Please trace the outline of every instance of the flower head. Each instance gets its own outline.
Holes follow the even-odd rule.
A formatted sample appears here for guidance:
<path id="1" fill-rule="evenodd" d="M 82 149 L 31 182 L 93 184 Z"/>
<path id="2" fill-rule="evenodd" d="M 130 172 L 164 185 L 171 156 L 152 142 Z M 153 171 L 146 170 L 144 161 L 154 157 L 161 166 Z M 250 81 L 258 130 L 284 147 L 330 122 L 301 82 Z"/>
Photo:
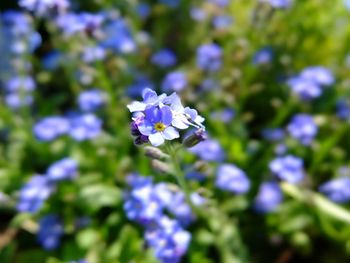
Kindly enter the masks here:
<path id="1" fill-rule="evenodd" d="M 213 72 L 217 71 L 221 68 L 222 62 L 222 51 L 220 47 L 216 44 L 204 44 L 197 49 L 197 67 L 203 70 Z"/>
<path id="2" fill-rule="evenodd" d="M 258 194 L 255 199 L 254 206 L 255 210 L 259 212 L 264 213 L 271 212 L 275 210 L 283 200 L 283 194 L 278 183 L 274 182 L 265 182 L 260 185 L 260 186 Z"/>
<path id="3" fill-rule="evenodd" d="M 39 230 L 37 238 L 42 247 L 47 250 L 53 250 L 57 248 L 60 244 L 60 240 L 64 232 L 63 226 L 61 221 L 57 215 L 51 214 L 41 218 L 41 219 L 39 223 Z"/>
<path id="4" fill-rule="evenodd" d="M 219 166 L 216 177 L 216 183 L 215 181 L 216 186 L 220 189 L 238 194 L 242 194 L 247 192 L 250 188 L 250 182 L 245 173 L 240 169 L 234 165 L 228 164 L 223 164 Z"/>
<path id="5" fill-rule="evenodd" d="M 316 135 L 318 130 L 317 126 L 311 116 L 306 114 L 299 114 L 294 116 L 291 122 L 288 126 L 287 128 L 292 137 L 298 140 L 303 144 L 306 145 L 310 145 L 313 139 Z"/>
<path id="6" fill-rule="evenodd" d="M 272 173 L 276 175 L 279 179 L 284 180 L 290 183 L 297 183 L 301 181 L 304 177 L 303 164 L 303 160 L 299 158 L 292 155 L 288 155 L 283 157 L 279 157 L 270 162 L 269 167 Z"/>
<path id="7" fill-rule="evenodd" d="M 327 182 L 320 186 L 319 190 L 323 193 L 330 199 L 335 202 L 340 203 L 345 203 L 349 201 L 350 201 L 350 178 L 348 177 L 341 177 Z"/>

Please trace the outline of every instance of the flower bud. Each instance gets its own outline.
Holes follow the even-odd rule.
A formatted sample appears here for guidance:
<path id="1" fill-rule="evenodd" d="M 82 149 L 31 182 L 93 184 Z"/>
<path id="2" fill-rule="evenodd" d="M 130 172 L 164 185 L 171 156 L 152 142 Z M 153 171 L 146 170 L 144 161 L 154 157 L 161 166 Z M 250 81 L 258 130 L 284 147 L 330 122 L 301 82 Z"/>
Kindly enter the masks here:
<path id="1" fill-rule="evenodd" d="M 197 130 L 192 134 L 184 139 L 183 144 L 185 146 L 189 148 L 190 148 L 207 139 L 207 137 L 204 131 L 205 130 L 201 128 Z"/>
<path id="2" fill-rule="evenodd" d="M 152 166 L 154 170 L 155 170 L 161 173 L 168 174 L 166 173 L 171 173 L 171 167 L 167 164 L 161 161 L 154 159 L 153 159 L 151 163 Z"/>
<path id="3" fill-rule="evenodd" d="M 150 146 L 147 146 L 143 149 L 145 149 L 145 155 L 153 159 L 164 160 L 168 159 L 169 157 L 170 156 L 164 153 L 158 148 Z"/>
<path id="4" fill-rule="evenodd" d="M 135 145 L 141 145 L 149 142 L 148 138 L 149 137 L 144 135 L 140 135 L 136 137 L 134 141 Z"/>

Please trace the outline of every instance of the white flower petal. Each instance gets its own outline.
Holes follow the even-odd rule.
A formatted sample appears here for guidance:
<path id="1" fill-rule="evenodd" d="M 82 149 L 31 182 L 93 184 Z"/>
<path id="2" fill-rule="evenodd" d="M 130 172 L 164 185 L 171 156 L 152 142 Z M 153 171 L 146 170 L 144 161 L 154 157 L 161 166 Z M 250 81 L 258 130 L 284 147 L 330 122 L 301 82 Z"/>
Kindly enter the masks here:
<path id="1" fill-rule="evenodd" d="M 130 112 L 143 111 L 145 110 L 147 105 L 145 103 L 137 101 L 136 101 L 132 102 L 133 103 L 127 105 L 128 108 Z"/>

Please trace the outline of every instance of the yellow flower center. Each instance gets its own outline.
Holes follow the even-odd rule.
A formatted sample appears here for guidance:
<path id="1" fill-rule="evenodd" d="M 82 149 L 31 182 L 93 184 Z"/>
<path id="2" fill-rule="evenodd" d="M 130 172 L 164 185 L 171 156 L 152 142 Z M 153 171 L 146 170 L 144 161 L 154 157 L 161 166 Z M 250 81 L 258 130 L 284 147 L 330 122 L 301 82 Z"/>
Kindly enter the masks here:
<path id="1" fill-rule="evenodd" d="M 159 122 L 154 125 L 155 130 L 159 132 L 164 131 L 166 127 L 163 123 Z"/>

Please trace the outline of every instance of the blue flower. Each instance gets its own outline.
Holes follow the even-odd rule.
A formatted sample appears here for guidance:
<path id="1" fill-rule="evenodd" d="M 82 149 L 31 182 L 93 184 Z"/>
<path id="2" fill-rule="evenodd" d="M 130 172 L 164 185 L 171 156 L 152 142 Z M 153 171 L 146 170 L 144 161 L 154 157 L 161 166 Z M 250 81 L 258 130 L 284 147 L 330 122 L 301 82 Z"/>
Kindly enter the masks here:
<path id="1" fill-rule="evenodd" d="M 331 71 L 323 67 L 319 66 L 314 66 L 306 68 L 297 76 L 290 78 L 287 83 L 291 88 L 294 93 L 298 95 L 301 99 L 306 100 L 310 100 L 321 96 L 323 89 L 323 87 L 332 85 L 335 81 L 334 77 Z"/>
<path id="2" fill-rule="evenodd" d="M 224 160 L 225 156 L 225 154 L 221 146 L 218 141 L 210 139 L 208 139 L 204 141 L 199 143 L 193 147 L 188 150 L 201 158 L 202 160 L 209 161 L 213 161 L 220 162 Z"/>
<path id="3" fill-rule="evenodd" d="M 47 117 L 43 119 L 37 123 L 35 125 L 33 128 L 33 132 L 37 139 L 43 141 L 51 141 L 62 135 L 66 134 L 69 130 L 70 128 L 70 124 L 68 119 L 63 117 L 55 116 L 51 116 L 53 117 Z"/>
<path id="4" fill-rule="evenodd" d="M 37 237 L 38 241 L 45 250 L 53 250 L 59 247 L 61 238 L 62 237 L 64 233 L 64 229 L 61 221 L 57 215 L 52 214 L 48 215 L 47 215 L 40 220 L 39 224 L 39 228 L 38 235 Z"/>
<path id="5" fill-rule="evenodd" d="M 192 8 L 190 12 L 191 18 L 196 21 L 204 21 L 208 16 L 208 12 L 207 14 L 206 10 L 199 8 Z"/>
<path id="6" fill-rule="evenodd" d="M 99 14 L 85 13 L 81 13 L 77 14 L 73 13 L 68 13 L 59 16 L 55 21 L 57 27 L 61 29 L 66 36 L 71 36 L 80 32 L 84 32 L 93 35 L 96 30 L 101 28 L 103 23 L 105 19 L 103 15 Z"/>
<path id="7" fill-rule="evenodd" d="M 84 91 L 79 94 L 78 99 L 79 108 L 83 111 L 87 112 L 91 112 L 96 110 L 103 106 L 105 104 L 107 96 L 106 95 L 103 91 L 96 89 L 92 89 L 90 90 Z"/>
<path id="8" fill-rule="evenodd" d="M 220 47 L 218 45 L 214 44 L 204 44 L 197 49 L 197 64 L 198 68 L 199 68 L 206 71 L 210 71 L 212 72 L 217 71 L 221 68 L 222 64 L 222 51 Z"/>
<path id="9" fill-rule="evenodd" d="M 132 53 L 136 51 L 137 47 L 130 30 L 129 27 L 125 21 L 121 19 L 116 19 L 110 23 L 105 26 L 103 30 L 105 35 L 105 37 L 102 42 L 102 45 L 115 51 L 122 54 L 128 54 Z"/>
<path id="10" fill-rule="evenodd" d="M 278 183 L 274 182 L 265 182 L 260 185 L 260 186 L 259 190 L 254 202 L 254 206 L 255 210 L 262 213 L 266 213 L 271 212 L 277 209 L 277 208 L 282 201 L 283 199 L 283 194 L 280 187 Z"/>
<path id="11" fill-rule="evenodd" d="M 29 106 L 33 103 L 33 99 L 32 95 L 28 95 L 15 93 L 10 93 L 5 96 L 5 101 L 6 105 L 15 110 L 20 108 L 24 106 Z"/>
<path id="12" fill-rule="evenodd" d="M 162 90 L 165 92 L 169 92 L 173 91 L 178 92 L 182 91 L 187 85 L 187 80 L 186 75 L 182 72 L 176 71 L 174 72 L 168 73 L 162 83 Z"/>
<path id="13" fill-rule="evenodd" d="M 90 47 L 86 47 L 83 52 L 82 56 L 82 60 L 87 63 L 92 63 L 98 61 L 100 61 L 104 59 L 106 55 L 105 49 L 99 46 L 92 46 Z"/>
<path id="14" fill-rule="evenodd" d="M 145 238 L 147 242 L 148 246 L 152 248 L 157 259 L 158 259 L 163 263 L 175 263 L 180 262 L 181 257 L 185 254 L 188 248 L 189 244 L 191 240 L 191 235 L 188 231 L 184 230 L 178 222 L 167 217 L 167 216 L 163 216 L 157 220 L 155 225 L 147 229 L 145 234 Z"/>
<path id="15" fill-rule="evenodd" d="M 225 109 L 220 111 L 216 111 L 211 114 L 211 118 L 213 119 L 222 121 L 224 123 L 230 123 L 234 117 L 235 115 L 235 110 L 231 108 L 225 108 Z"/>
<path id="16" fill-rule="evenodd" d="M 277 8 L 288 8 L 291 4 L 291 0 L 260 0 L 261 2 L 265 2 L 269 3 L 272 7 Z"/>
<path id="17" fill-rule="evenodd" d="M 214 27 L 214 28 L 219 29 L 223 29 L 227 28 L 232 25 L 233 21 L 233 18 L 231 16 L 227 15 L 218 15 L 213 18 L 212 23 Z"/>
<path id="18" fill-rule="evenodd" d="M 269 167 L 272 173 L 276 175 L 279 179 L 286 181 L 293 184 L 300 182 L 304 177 L 303 162 L 303 160 L 299 158 L 292 155 L 288 155 L 283 157 L 279 157 L 270 162 Z"/>
<path id="19" fill-rule="evenodd" d="M 346 120 L 350 118 L 350 105 L 348 101 L 344 98 L 342 98 L 338 100 L 336 105 L 337 109 L 337 116 L 340 118 L 344 120 Z"/>
<path id="20" fill-rule="evenodd" d="M 234 165 L 228 164 L 223 164 L 221 165 L 220 165 L 217 172 L 216 177 L 215 185 L 220 189 L 238 194 L 242 194 L 247 192 L 250 188 L 250 182 L 245 173 L 240 169 Z"/>
<path id="21" fill-rule="evenodd" d="M 69 7 L 70 6 L 69 1 L 65 0 L 19 0 L 19 6 L 35 13 L 36 15 L 41 16 L 46 16 L 50 14 L 54 11 L 59 14 L 64 13 Z"/>
<path id="22" fill-rule="evenodd" d="M 39 175 L 35 175 L 24 185 L 20 191 L 19 195 L 19 199 L 17 205 L 17 210 L 21 212 L 35 213 L 35 212 L 39 211 L 43 204 L 46 199 L 52 194 L 54 190 L 54 186 L 50 182 L 46 176 Z"/>
<path id="23" fill-rule="evenodd" d="M 81 116 L 75 116 L 70 119 L 70 128 L 68 132 L 71 137 L 75 140 L 78 141 L 82 141 L 91 139 L 95 138 L 100 135 L 100 134 L 102 130 L 102 121 L 93 114 L 89 113 L 90 114 L 79 115 Z"/>
<path id="24" fill-rule="evenodd" d="M 35 90 L 36 86 L 34 79 L 30 76 L 17 76 L 13 77 L 6 82 L 5 87 L 8 92 L 30 92 Z"/>
<path id="25" fill-rule="evenodd" d="M 285 133 L 283 129 L 279 128 L 267 128 L 262 131 L 262 135 L 264 139 L 271 141 L 280 141 L 284 139 L 285 135 Z"/>
<path id="26" fill-rule="evenodd" d="M 157 146 L 163 144 L 165 140 L 171 140 L 179 138 L 179 133 L 175 128 L 171 126 L 172 120 L 172 112 L 169 106 L 164 106 L 161 108 L 155 106 L 151 106 L 145 109 L 145 116 L 144 120 L 142 124 L 138 126 L 139 130 L 143 135 L 147 136 L 152 145 Z"/>
<path id="27" fill-rule="evenodd" d="M 350 178 L 348 177 L 339 177 L 341 178 L 334 179 L 328 182 L 327 182 L 320 186 L 319 191 L 326 195 L 328 198 L 335 202 L 340 203 L 345 203 L 349 201 L 350 201 Z"/>
<path id="28" fill-rule="evenodd" d="M 65 158 L 61 160 L 56 162 L 49 167 L 46 174 L 47 178 L 51 181 L 59 181 L 63 180 L 72 179 L 76 177 L 77 173 L 77 165 L 76 161 L 69 158 Z"/>
<path id="29" fill-rule="evenodd" d="M 171 50 L 167 49 L 163 49 L 153 54 L 151 58 L 151 63 L 158 66 L 162 68 L 167 68 L 172 66 L 176 64 L 177 61 L 176 56 Z"/>
<path id="30" fill-rule="evenodd" d="M 298 140 L 304 145 L 310 145 L 314 138 L 317 134 L 318 129 L 313 119 L 310 115 L 304 114 L 298 114 L 293 117 L 291 122 L 290 123 L 287 128 L 292 137 Z"/>
<path id="31" fill-rule="evenodd" d="M 271 63 L 274 55 L 273 50 L 271 47 L 264 47 L 256 52 L 253 57 L 253 64 L 256 65 L 263 65 Z"/>
<path id="32" fill-rule="evenodd" d="M 220 7 L 225 7 L 229 4 L 230 0 L 208 0 L 208 2 L 209 2 L 216 5 Z"/>
<path id="33" fill-rule="evenodd" d="M 180 0 L 159 0 L 161 4 L 162 2 L 165 6 L 166 5 L 171 8 L 175 8 L 179 6 L 180 2 Z"/>

